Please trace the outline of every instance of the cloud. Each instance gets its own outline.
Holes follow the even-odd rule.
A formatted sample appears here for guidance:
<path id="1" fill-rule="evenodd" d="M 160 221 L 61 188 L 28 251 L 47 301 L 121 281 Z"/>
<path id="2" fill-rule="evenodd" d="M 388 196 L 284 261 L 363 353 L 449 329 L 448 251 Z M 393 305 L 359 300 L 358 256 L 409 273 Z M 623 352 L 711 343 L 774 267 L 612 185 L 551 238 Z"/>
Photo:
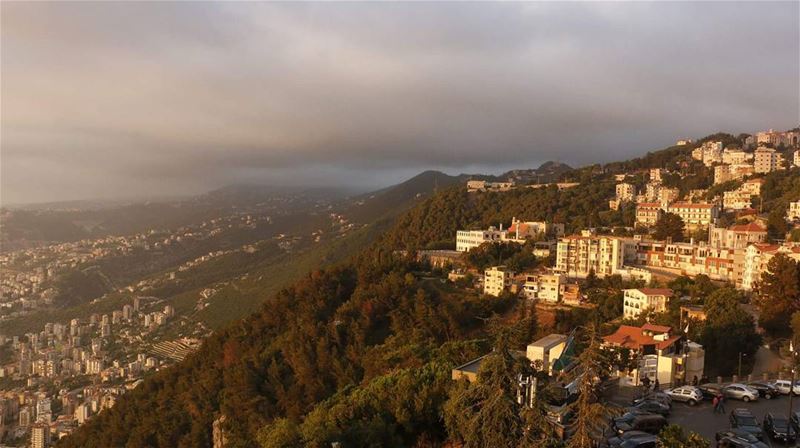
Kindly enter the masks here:
<path id="1" fill-rule="evenodd" d="M 63 3 L 4 3 L 2 7 L 2 202 L 44 201 L 77 198 L 193 193 L 235 182 L 378 186 L 425 168 L 497 171 L 511 166 L 526 167 L 551 159 L 577 164 L 615 160 L 662 147 L 683 136 L 700 136 L 719 130 L 745 132 L 798 125 L 800 29 L 797 3 L 369 3 L 146 3 Z"/>

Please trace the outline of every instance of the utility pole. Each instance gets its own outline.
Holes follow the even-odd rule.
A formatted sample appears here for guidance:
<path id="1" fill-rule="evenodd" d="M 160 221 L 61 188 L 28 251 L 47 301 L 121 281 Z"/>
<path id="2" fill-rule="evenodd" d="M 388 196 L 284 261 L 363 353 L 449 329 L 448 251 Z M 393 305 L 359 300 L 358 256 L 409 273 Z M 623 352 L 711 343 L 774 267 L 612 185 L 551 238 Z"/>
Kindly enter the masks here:
<path id="1" fill-rule="evenodd" d="M 737 377 L 740 382 L 741 380 L 741 374 L 742 356 L 742 352 L 739 352 L 738 355 L 738 366 Z"/>
<path id="2" fill-rule="evenodd" d="M 791 370 L 791 380 L 789 390 L 789 412 L 788 416 L 791 422 L 793 410 L 793 401 L 795 382 L 796 366 L 795 353 L 793 345 L 791 341 L 790 342 L 789 348 L 790 352 Z"/>

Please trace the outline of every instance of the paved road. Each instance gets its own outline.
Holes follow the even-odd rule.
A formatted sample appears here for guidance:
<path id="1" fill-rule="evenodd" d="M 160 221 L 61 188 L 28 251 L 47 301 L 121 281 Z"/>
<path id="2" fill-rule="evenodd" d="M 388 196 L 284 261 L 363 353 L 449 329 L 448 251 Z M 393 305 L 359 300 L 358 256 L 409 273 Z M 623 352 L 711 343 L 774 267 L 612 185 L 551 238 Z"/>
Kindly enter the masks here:
<path id="1" fill-rule="evenodd" d="M 729 428 L 729 412 L 735 408 L 749 408 L 760 423 L 767 412 L 771 412 L 788 415 L 789 398 L 785 396 L 768 400 L 760 399 L 756 402 L 746 403 L 734 400 L 726 400 L 725 406 L 727 411 L 725 415 L 713 413 L 711 403 L 706 401 L 694 407 L 688 406 L 682 403 L 674 403 L 668 421 L 700 434 L 713 442 L 717 431 Z M 795 411 L 800 410 L 800 399 L 796 396 L 792 403 Z M 770 443 L 774 446 L 784 446 L 780 443 Z"/>

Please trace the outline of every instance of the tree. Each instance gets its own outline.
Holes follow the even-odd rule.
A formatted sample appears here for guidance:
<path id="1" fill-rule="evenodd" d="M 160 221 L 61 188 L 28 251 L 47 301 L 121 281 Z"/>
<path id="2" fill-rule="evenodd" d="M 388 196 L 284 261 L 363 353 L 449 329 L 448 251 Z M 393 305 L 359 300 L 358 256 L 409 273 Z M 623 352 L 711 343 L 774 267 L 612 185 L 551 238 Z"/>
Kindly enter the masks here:
<path id="1" fill-rule="evenodd" d="M 789 335 L 789 321 L 793 313 L 800 310 L 800 271 L 796 262 L 783 254 L 778 254 L 769 261 L 766 271 L 762 273 L 760 281 L 756 285 L 756 296 L 755 303 L 760 313 L 759 320 L 760 325 L 771 337 L 785 337 Z"/>
<path id="2" fill-rule="evenodd" d="M 596 382 L 607 375 L 610 365 L 610 360 L 607 353 L 602 349 L 599 336 L 594 325 L 590 325 L 585 328 L 585 347 L 578 358 L 578 363 L 583 369 L 578 380 L 578 397 L 575 403 L 575 410 L 576 414 L 574 428 L 574 434 L 567 444 L 567 448 L 592 448 L 596 445 L 594 440 L 597 434 L 602 432 L 608 413 L 606 406 L 598 399 L 596 386 Z"/>
<path id="3" fill-rule="evenodd" d="M 680 216 L 673 213 L 664 213 L 654 226 L 654 238 L 660 240 L 666 240 L 671 238 L 673 242 L 682 242 L 684 239 L 683 228 L 684 230 L 684 223 Z"/>
<path id="4" fill-rule="evenodd" d="M 706 365 L 710 374 L 722 374 L 726 375 L 736 371 L 739 355 L 743 354 L 746 362 L 745 368 L 754 360 L 754 355 L 761 343 L 761 338 L 756 331 L 753 317 L 740 307 L 741 293 L 732 287 L 721 288 L 710 295 L 706 301 L 705 308 L 707 318 L 700 331 L 700 342 L 706 350 Z"/>
<path id="5" fill-rule="evenodd" d="M 658 437 L 658 448 L 709 448 L 710 444 L 708 440 L 704 438 L 695 432 L 691 432 L 687 435 L 681 426 L 675 424 L 671 424 L 663 428 Z"/>

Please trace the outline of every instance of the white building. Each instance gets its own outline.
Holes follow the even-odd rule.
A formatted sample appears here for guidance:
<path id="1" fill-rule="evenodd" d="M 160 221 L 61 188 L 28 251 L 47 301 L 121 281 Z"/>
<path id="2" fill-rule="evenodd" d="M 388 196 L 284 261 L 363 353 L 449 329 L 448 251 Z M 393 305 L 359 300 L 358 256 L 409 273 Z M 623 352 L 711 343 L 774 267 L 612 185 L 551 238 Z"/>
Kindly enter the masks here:
<path id="1" fill-rule="evenodd" d="M 722 153 L 722 163 L 730 165 L 746 164 L 752 159 L 753 155 L 744 151 L 740 149 L 725 149 Z"/>
<path id="2" fill-rule="evenodd" d="M 504 266 L 495 266 L 485 271 L 484 278 L 484 294 L 498 297 L 508 290 L 511 286 L 514 275 L 514 272 L 508 269 Z"/>
<path id="3" fill-rule="evenodd" d="M 620 201 L 634 201 L 636 194 L 636 189 L 634 185 L 629 183 L 620 183 L 616 185 L 616 199 Z"/>
<path id="4" fill-rule="evenodd" d="M 586 278 L 592 270 L 599 278 L 615 274 L 619 270 L 623 269 L 626 260 L 634 261 L 636 257 L 636 241 L 629 239 L 607 236 L 584 235 L 580 236 L 574 235 L 562 239 L 558 242 L 555 272 L 564 274 L 568 277 Z"/>
<path id="5" fill-rule="evenodd" d="M 787 221 L 793 221 L 800 218 L 800 201 L 795 201 L 793 202 L 789 202 L 789 206 L 787 210 Z"/>
<path id="6" fill-rule="evenodd" d="M 550 334 L 528 345 L 526 351 L 526 357 L 533 363 L 541 364 L 541 371 L 547 372 L 551 376 L 553 372 L 553 362 L 561 356 L 566 346 L 568 339 L 566 335 L 558 334 Z"/>
<path id="7" fill-rule="evenodd" d="M 668 300 L 673 294 L 672 289 L 662 288 L 640 288 L 636 289 L 624 289 L 624 305 L 623 314 L 624 318 L 637 318 L 643 311 L 652 310 L 659 313 L 666 311 Z"/>
<path id="8" fill-rule="evenodd" d="M 526 298 L 531 299 L 536 299 L 552 303 L 557 303 L 560 299 L 562 285 L 566 283 L 564 276 L 560 274 L 541 274 L 539 275 L 527 275 L 523 288 Z"/>
<path id="9" fill-rule="evenodd" d="M 496 242 L 502 241 L 505 237 L 507 232 L 501 229 L 499 230 L 494 227 L 491 227 L 487 230 L 461 230 L 457 231 L 456 246 L 456 250 L 460 252 L 466 252 L 485 243 Z"/>

